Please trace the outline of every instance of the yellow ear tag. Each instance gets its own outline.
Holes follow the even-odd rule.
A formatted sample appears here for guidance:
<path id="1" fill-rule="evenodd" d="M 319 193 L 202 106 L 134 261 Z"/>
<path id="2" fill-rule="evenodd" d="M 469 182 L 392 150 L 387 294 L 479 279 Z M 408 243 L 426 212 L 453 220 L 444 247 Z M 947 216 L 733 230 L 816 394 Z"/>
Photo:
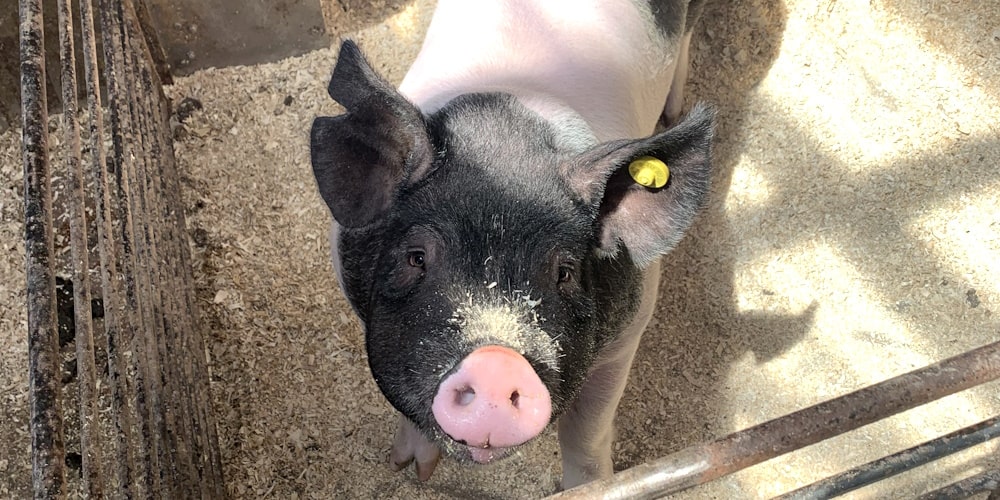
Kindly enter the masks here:
<path id="1" fill-rule="evenodd" d="M 658 188 L 665 186 L 670 174 L 667 165 L 661 160 L 648 156 L 643 156 L 631 162 L 629 166 L 629 172 L 632 178 L 639 184 L 647 187 Z"/>

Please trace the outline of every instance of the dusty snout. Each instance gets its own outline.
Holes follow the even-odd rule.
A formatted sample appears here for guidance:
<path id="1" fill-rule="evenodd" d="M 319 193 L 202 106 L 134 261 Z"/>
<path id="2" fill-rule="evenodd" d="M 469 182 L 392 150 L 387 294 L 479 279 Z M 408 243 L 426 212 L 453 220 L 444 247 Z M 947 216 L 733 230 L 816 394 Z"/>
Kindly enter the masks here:
<path id="1" fill-rule="evenodd" d="M 551 394 L 531 362 L 557 373 L 559 347 L 539 325 L 539 318 L 533 309 L 538 303 L 526 295 L 515 294 L 515 298 L 497 306 L 495 299 L 478 300 L 466 299 L 456 311 L 453 321 L 458 327 L 458 334 L 469 352 L 442 377 L 432 402 L 431 411 L 441 430 L 455 442 L 465 445 L 472 460 L 479 463 L 488 463 L 505 455 L 510 448 L 526 443 L 540 434 L 551 420 L 553 409 Z"/>

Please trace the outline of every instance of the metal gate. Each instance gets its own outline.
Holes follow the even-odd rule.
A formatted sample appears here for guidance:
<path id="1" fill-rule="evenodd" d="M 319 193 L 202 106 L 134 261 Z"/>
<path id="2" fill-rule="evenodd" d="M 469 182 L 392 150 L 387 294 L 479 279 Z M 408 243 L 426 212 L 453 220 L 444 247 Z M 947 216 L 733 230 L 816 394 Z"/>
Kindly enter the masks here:
<path id="1" fill-rule="evenodd" d="M 42 0 L 20 0 L 20 33 L 29 349 L 30 418 L 34 493 L 38 498 L 59 498 L 67 495 L 67 442 L 79 447 L 84 495 L 91 497 L 222 498 L 225 494 L 217 436 L 212 414 L 206 354 L 194 300 L 189 250 L 169 125 L 169 104 L 162 91 L 160 48 L 149 45 L 143 29 L 144 5 L 126 0 L 80 0 L 78 19 L 69 0 L 58 0 L 58 17 L 62 99 L 62 155 L 53 155 L 49 148 Z M 73 322 L 63 342 L 75 341 L 75 390 L 64 390 L 59 325 Z M 63 267 L 54 249 L 54 219 L 69 217 L 70 265 Z M 77 52 L 83 59 L 86 111 L 78 111 Z M 64 276 L 59 290 L 73 292 L 69 306 L 58 301 L 57 275 Z M 73 47 L 75 30 L 81 34 L 82 48 Z M 53 189 L 63 189 L 54 208 Z M 103 50 L 98 54 L 98 35 Z"/>

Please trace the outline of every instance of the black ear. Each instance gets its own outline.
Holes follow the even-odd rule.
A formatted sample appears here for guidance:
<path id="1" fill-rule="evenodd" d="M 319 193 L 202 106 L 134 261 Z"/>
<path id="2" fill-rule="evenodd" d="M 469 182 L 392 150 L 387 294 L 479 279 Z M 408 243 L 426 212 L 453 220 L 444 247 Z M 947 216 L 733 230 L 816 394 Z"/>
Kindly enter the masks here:
<path id="1" fill-rule="evenodd" d="M 374 71 L 353 41 L 344 40 L 328 89 L 329 95 L 346 109 L 347 113 L 334 117 L 318 117 L 313 122 L 310 140 L 311 162 L 320 193 L 338 223 L 347 228 L 368 225 L 387 211 L 401 187 L 415 182 L 429 173 L 432 159 L 431 147 L 422 115 L 419 110 Z"/>
<path id="2" fill-rule="evenodd" d="M 635 263 L 642 268 L 674 248 L 707 200 L 711 170 L 711 145 L 714 127 L 714 110 L 698 103 L 685 119 L 672 129 L 645 139 L 616 141 L 602 144 L 583 154 L 563 170 L 563 175 L 581 200 L 598 209 L 598 252 L 606 257 L 614 256 L 623 245 Z M 670 172 L 668 183 L 659 189 L 639 185 L 629 174 L 628 165 L 641 156 L 651 156 L 666 163 Z"/>

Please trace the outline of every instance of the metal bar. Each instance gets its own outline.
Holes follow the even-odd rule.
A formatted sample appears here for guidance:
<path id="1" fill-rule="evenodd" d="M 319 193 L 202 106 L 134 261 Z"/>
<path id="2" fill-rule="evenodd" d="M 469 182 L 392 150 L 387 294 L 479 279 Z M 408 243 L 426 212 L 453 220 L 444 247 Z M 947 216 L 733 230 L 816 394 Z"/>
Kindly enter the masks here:
<path id="1" fill-rule="evenodd" d="M 992 470 L 965 479 L 936 490 L 921 495 L 915 500 L 952 500 L 958 498 L 966 498 L 978 493 L 989 491 L 993 491 L 987 500 L 996 500 L 997 495 L 996 492 L 1000 487 L 1000 470 Z"/>
<path id="2" fill-rule="evenodd" d="M 134 458 L 141 485 L 153 494 L 171 497 L 222 498 L 226 497 L 215 425 L 211 416 L 204 343 L 197 328 L 190 266 L 179 183 L 173 157 L 167 101 L 156 74 L 131 1 L 100 0 L 105 31 L 105 47 L 112 115 L 114 153 L 110 170 L 117 184 L 119 218 L 116 236 L 120 235 L 121 274 L 129 278 L 124 287 L 124 312 L 133 323 L 130 336 L 122 339 L 134 357 L 127 367 L 132 378 L 139 421 L 135 431 L 140 449 Z"/>
<path id="3" fill-rule="evenodd" d="M 174 411 L 168 414 L 168 426 L 172 431 L 170 444 L 178 449 L 177 482 L 187 495 L 218 498 L 225 496 L 215 425 L 210 411 L 211 401 L 203 340 L 196 326 L 196 311 L 185 227 L 178 175 L 174 163 L 169 122 L 169 106 L 149 62 L 148 48 L 143 46 L 141 15 L 134 12 L 135 4 L 125 3 L 128 19 L 140 21 L 131 25 L 133 47 L 128 51 L 133 57 L 140 78 L 136 83 L 143 91 L 140 120 L 146 161 L 137 163 L 144 188 L 141 192 L 147 218 L 163 222 L 148 227 L 147 248 L 155 257 L 149 267 L 153 294 L 148 294 L 163 316 L 162 329 L 158 344 L 165 358 L 169 354 L 174 361 L 163 365 L 163 388 L 171 397 L 169 402 Z M 175 293 L 155 293 L 160 290 L 170 290 Z"/>
<path id="4" fill-rule="evenodd" d="M 92 319 L 88 247 L 88 230 L 84 194 L 84 181 L 81 160 L 81 145 L 77 112 L 77 82 L 73 27 L 72 6 L 68 0 L 57 0 L 63 103 L 63 131 L 67 148 L 65 159 L 65 173 L 70 181 L 69 188 L 70 235 L 73 265 L 76 358 L 79 399 L 80 443 L 81 449 L 83 490 L 92 498 L 99 498 L 103 496 L 97 379 Z"/>
<path id="5" fill-rule="evenodd" d="M 796 500 L 828 498 L 835 497 L 920 466 L 949 455 L 985 442 L 1000 436 L 1000 416 L 990 419 L 902 451 L 827 478 L 812 484 L 785 494 L 777 498 L 784 500 Z"/>
<path id="6" fill-rule="evenodd" d="M 167 302 L 173 294 L 184 294 L 185 290 L 163 285 L 167 279 L 163 267 L 173 249 L 161 248 L 162 233 L 168 229 L 170 221 L 163 217 L 160 205 L 161 193 L 153 179 L 162 174 L 163 159 L 158 137 L 161 126 L 157 103 L 166 99 L 151 69 L 151 61 L 132 2 L 123 2 L 129 84 L 134 96 L 132 112 L 139 139 L 130 172 L 134 182 L 133 200 L 136 204 L 134 210 L 146 221 L 156 221 L 135 228 L 137 256 L 143 263 L 137 276 L 142 292 L 142 305 L 151 319 L 143 339 L 151 391 L 151 407 L 159 409 L 153 420 L 162 435 L 169 452 L 163 468 L 169 475 L 165 484 L 174 490 L 176 496 L 189 497 L 198 496 L 195 492 L 201 488 L 194 461 L 197 451 L 193 446 L 193 421 L 195 417 L 187 378 L 181 371 L 181 366 L 190 355 L 182 349 L 172 349 L 174 343 L 173 313 Z M 163 411 L 168 403 L 172 411 Z"/>
<path id="7" fill-rule="evenodd" d="M 164 245 L 173 250 L 164 254 L 165 273 L 170 281 L 169 288 L 178 292 L 169 295 L 171 310 L 175 313 L 168 325 L 171 352 L 179 353 L 174 358 L 183 378 L 175 380 L 193 408 L 192 421 L 192 456 L 196 458 L 202 498 L 226 498 L 222 472 L 222 467 L 216 425 L 211 412 L 212 402 L 204 338 L 198 328 L 198 308 L 195 300 L 190 248 L 187 238 L 180 179 L 173 154 L 171 129 L 169 125 L 170 111 L 165 97 L 157 100 L 157 137 L 159 147 L 154 154 L 159 160 L 158 191 L 161 195 Z"/>
<path id="8" fill-rule="evenodd" d="M 114 221 L 115 202 L 111 195 L 112 178 L 109 170 L 104 147 L 105 132 L 101 94 L 101 81 L 98 68 L 94 11 L 92 0 L 81 0 L 80 5 L 84 63 L 87 89 L 90 133 L 91 165 L 89 172 L 96 208 L 95 212 L 101 268 L 102 297 L 104 306 L 104 329 L 107 346 L 108 382 L 111 398 L 112 422 L 115 450 L 114 468 L 116 483 L 116 496 L 124 498 L 134 498 L 132 481 L 134 476 L 130 454 L 135 417 L 127 399 L 128 388 L 122 355 L 118 348 L 122 331 L 129 328 L 128 319 L 122 317 L 123 284 L 118 271 L 120 255 L 117 250 Z"/>
<path id="9" fill-rule="evenodd" d="M 159 40 L 151 15 L 145 1 L 141 0 L 134 0 L 133 4 L 136 14 L 135 18 L 139 25 L 145 44 L 147 59 L 152 64 L 159 79 L 164 84 L 169 85 L 173 83 L 169 65 L 166 60 L 165 52 L 162 45 Z"/>
<path id="10" fill-rule="evenodd" d="M 62 498 L 66 495 L 64 458 L 65 454 L 60 399 L 59 348 L 55 304 L 55 279 L 52 269 L 53 258 L 52 199 L 48 161 L 47 110 L 44 51 L 43 14 L 40 0 L 20 0 L 19 6 L 21 94 L 23 147 L 25 231 L 28 328 L 30 429 L 32 441 L 32 479 L 35 498 Z"/>
<path id="11" fill-rule="evenodd" d="M 141 188 L 139 198 L 147 219 L 163 221 L 159 224 L 147 225 L 143 232 L 145 248 L 151 256 L 148 276 L 150 287 L 147 297 L 152 300 L 151 306 L 161 312 L 162 321 L 157 323 L 156 344 L 161 357 L 171 356 L 174 362 L 161 364 L 165 394 L 170 395 L 171 412 L 167 413 L 169 445 L 177 450 L 176 459 L 171 462 L 177 487 L 182 489 L 184 496 L 220 497 L 224 495 L 214 422 L 209 413 L 211 402 L 207 381 L 208 370 L 204 362 L 204 345 L 193 323 L 193 288 L 177 282 L 191 271 L 177 268 L 177 264 L 184 262 L 184 253 L 188 246 L 184 232 L 183 209 L 178 196 L 180 187 L 173 161 L 168 107 L 159 82 L 150 67 L 148 54 L 138 33 L 143 27 L 130 22 L 132 47 L 128 51 L 132 56 L 138 78 L 134 85 L 142 89 L 144 98 L 137 100 L 140 109 L 139 120 L 144 154 L 136 165 Z M 138 19 L 131 3 L 124 3 L 129 20 Z M 172 208 L 167 198 L 172 195 L 174 200 Z M 167 289 L 174 293 L 159 293 Z"/>
<path id="12" fill-rule="evenodd" d="M 1000 377 L 1000 342 L 996 342 L 917 370 L 732 434 L 711 442 L 692 446 L 673 454 L 619 473 L 611 478 L 590 483 L 555 495 L 550 498 L 651 498 L 683 490 L 698 485 L 857 428 L 906 410 Z"/>
<path id="13" fill-rule="evenodd" d="M 150 356 L 156 358 L 172 357 L 175 362 L 151 363 L 161 375 L 164 394 L 168 396 L 172 411 L 166 414 L 169 444 L 176 452 L 170 464 L 174 484 L 183 497 L 196 497 L 203 486 L 197 471 L 196 460 L 203 453 L 197 446 L 195 436 L 195 422 L 199 416 L 192 398 L 193 384 L 188 384 L 194 377 L 184 371 L 185 362 L 194 354 L 187 351 L 179 340 L 178 313 L 173 306 L 175 295 L 184 295 L 187 291 L 169 284 L 173 277 L 165 269 L 178 249 L 163 246 L 163 234 L 171 230 L 172 221 L 166 216 L 162 203 L 163 193 L 155 179 L 163 175 L 164 151 L 159 142 L 162 126 L 158 105 L 164 97 L 148 63 L 140 65 L 138 56 L 144 53 L 143 40 L 139 35 L 141 28 L 137 23 L 130 23 L 132 48 L 129 52 L 136 63 L 135 85 L 142 90 L 144 98 L 137 101 L 141 111 L 138 122 L 142 131 L 144 154 L 136 165 L 139 184 L 138 198 L 147 219 L 160 221 L 157 225 L 146 225 L 142 234 L 147 257 L 150 262 L 144 267 L 149 273 L 143 278 L 149 287 L 146 298 L 150 300 L 149 306 L 159 312 L 150 347 Z M 135 19 L 131 6 L 127 4 L 130 19 Z M 173 293 L 160 293 L 166 289 Z"/>
<path id="14" fill-rule="evenodd" d="M 151 230 L 160 224 L 160 220 L 151 217 L 147 207 L 143 172 L 150 161 L 148 143 L 148 112 L 145 105 L 150 96 L 150 89 L 144 88 L 139 80 L 140 67 L 139 56 L 142 52 L 134 43 L 133 17 L 127 0 L 115 2 L 114 16 L 120 45 L 122 87 L 128 99 L 122 103 L 121 115 L 125 120 L 130 139 L 126 145 L 127 156 L 122 159 L 122 178 L 126 186 L 129 218 L 126 232 L 130 233 L 133 293 L 134 306 L 139 315 L 140 327 L 133 338 L 132 348 L 135 355 L 136 373 L 143 380 L 144 408 L 143 436 L 149 453 L 144 456 L 154 492 L 170 497 L 188 497 L 176 489 L 177 464 L 183 454 L 177 455 L 176 444 L 168 442 L 173 436 L 168 432 L 163 402 L 163 376 L 159 362 L 158 341 L 162 331 L 162 313 L 157 306 L 157 290 L 151 285 L 151 276 L 156 266 L 150 243 Z"/>
<path id="15" fill-rule="evenodd" d="M 107 189 L 111 189 L 111 202 L 112 238 L 116 271 L 113 286 L 118 297 L 116 315 L 119 327 L 114 339 L 109 338 L 109 361 L 114 353 L 116 376 L 122 383 L 121 399 L 117 403 L 126 416 L 127 424 L 123 422 L 122 427 L 128 440 L 127 449 L 130 473 L 130 493 L 139 499 L 154 495 L 153 472 L 149 466 L 152 454 L 144 374 L 138 358 L 140 353 L 136 348 L 137 338 L 144 330 L 144 320 L 138 307 L 134 280 L 136 264 L 134 256 L 132 215 L 129 200 L 131 190 L 127 173 L 127 161 L 132 155 L 131 146 L 135 139 L 128 111 L 130 97 L 125 81 L 124 48 L 120 10 L 120 0 L 99 0 L 105 67 L 105 80 L 108 90 L 112 151 L 108 163 Z"/>

